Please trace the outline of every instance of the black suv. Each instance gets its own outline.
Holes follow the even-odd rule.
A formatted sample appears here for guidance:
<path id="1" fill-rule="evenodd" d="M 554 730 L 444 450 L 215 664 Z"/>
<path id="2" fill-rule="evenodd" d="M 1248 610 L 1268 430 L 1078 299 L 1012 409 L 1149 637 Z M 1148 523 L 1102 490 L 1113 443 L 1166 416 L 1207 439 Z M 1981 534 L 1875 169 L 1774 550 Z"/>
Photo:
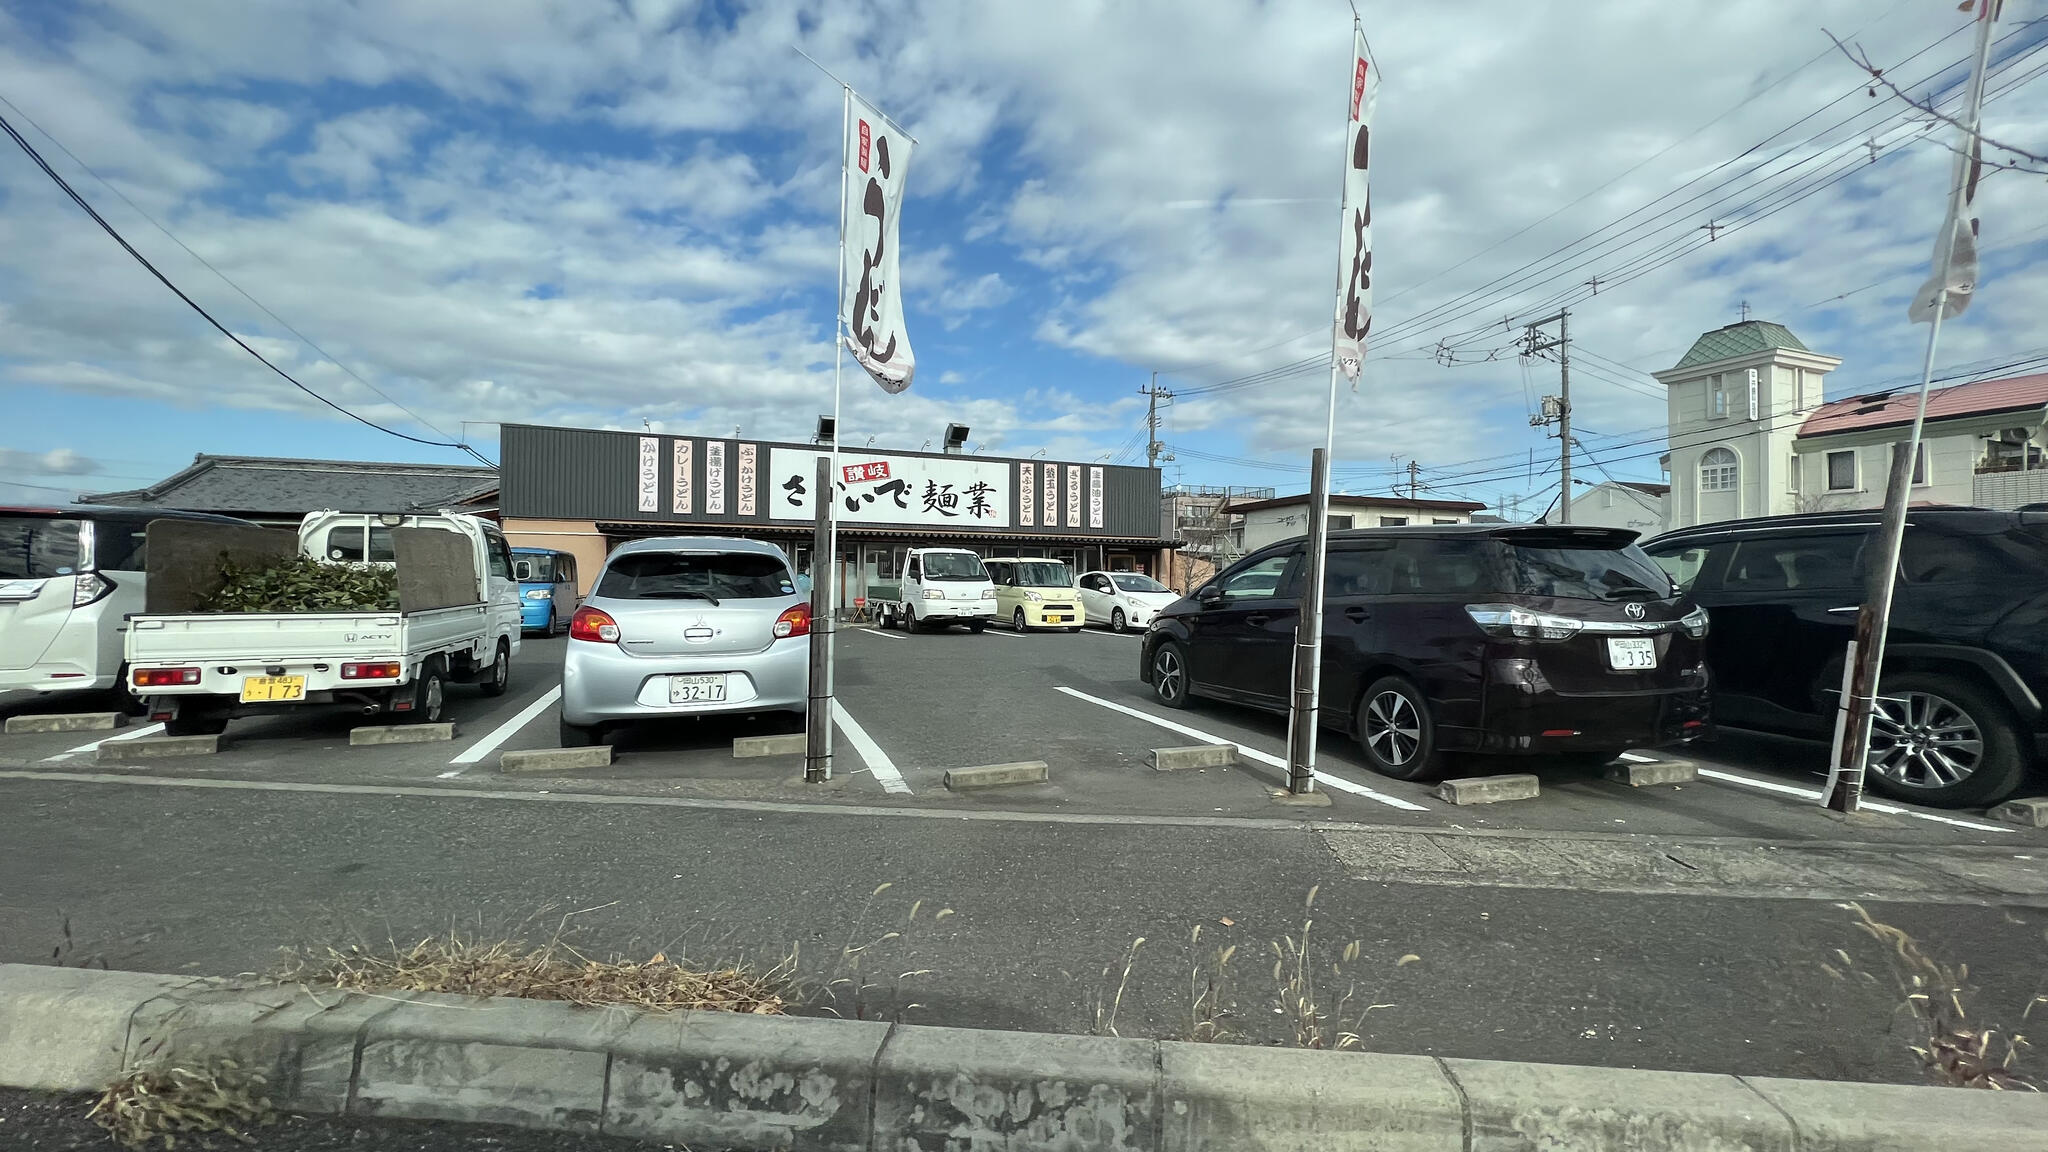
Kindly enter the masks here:
<path id="1" fill-rule="evenodd" d="M 2018 788 L 2044 745 L 2043 689 L 2048 686 L 2048 514 L 1948 508 L 1911 510 L 1901 558 L 1872 742 L 1870 784 L 1889 796 L 1942 807 L 1985 806 Z M 1865 593 L 1866 548 L 1879 520 L 1875 510 L 1775 517 L 1704 525 L 1663 534 L 1643 547 L 1710 614 L 1714 630 L 1706 645 L 1718 723 L 1826 739 L 1832 732 L 1846 649 Z"/>
<path id="2" fill-rule="evenodd" d="M 1331 533 L 1325 586 L 1322 717 L 1357 738 L 1373 768 L 1392 777 L 1418 780 L 1436 773 L 1445 751 L 1561 755 L 1603 763 L 1627 748 L 1670 744 L 1704 732 L 1707 684 L 1702 659 L 1708 618 L 1680 595 L 1662 570 L 1633 544 L 1637 533 L 1609 528 L 1537 525 L 1456 525 L 1369 529 Z M 1300 538 L 1254 552 L 1155 618 L 1142 644 L 1140 673 L 1162 703 L 1181 708 L 1198 694 L 1283 712 L 1287 708 L 1305 548 Z"/>

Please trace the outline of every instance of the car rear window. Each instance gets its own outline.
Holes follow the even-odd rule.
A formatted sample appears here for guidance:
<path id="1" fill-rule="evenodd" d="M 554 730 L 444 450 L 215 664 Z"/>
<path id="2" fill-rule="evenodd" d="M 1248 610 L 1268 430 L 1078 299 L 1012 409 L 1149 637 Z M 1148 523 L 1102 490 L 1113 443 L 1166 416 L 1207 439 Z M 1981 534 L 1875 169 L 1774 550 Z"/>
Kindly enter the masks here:
<path id="1" fill-rule="evenodd" d="M 79 564 L 81 521 L 71 518 L 0 516 L 0 579 L 42 579 L 71 574 Z"/>
<path id="2" fill-rule="evenodd" d="M 707 595 L 719 600 L 781 597 L 794 594 L 795 587 L 782 557 L 755 553 L 712 553 L 644 552 L 614 557 L 596 588 L 596 596 L 629 600 L 684 599 Z"/>
<path id="3" fill-rule="evenodd" d="M 1524 595 L 1591 600 L 1630 600 L 1665 599 L 1672 595 L 1672 582 L 1665 572 L 1634 544 L 1623 548 L 1573 547 L 1550 547 L 1518 544 L 1510 540 L 1504 542 L 1513 592 Z"/>

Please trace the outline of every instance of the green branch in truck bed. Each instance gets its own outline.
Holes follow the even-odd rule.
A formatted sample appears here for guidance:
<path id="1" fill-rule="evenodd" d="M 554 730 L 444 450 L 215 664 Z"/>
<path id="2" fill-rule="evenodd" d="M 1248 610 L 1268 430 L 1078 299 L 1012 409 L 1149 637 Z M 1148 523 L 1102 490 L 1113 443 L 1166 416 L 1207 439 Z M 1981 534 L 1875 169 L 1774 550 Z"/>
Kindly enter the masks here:
<path id="1" fill-rule="evenodd" d="M 240 566 L 223 553 L 220 560 L 221 584 L 197 609 L 205 613 L 260 613 L 382 611 L 395 611 L 400 607 L 396 569 L 333 563 L 301 556 L 253 567 Z"/>

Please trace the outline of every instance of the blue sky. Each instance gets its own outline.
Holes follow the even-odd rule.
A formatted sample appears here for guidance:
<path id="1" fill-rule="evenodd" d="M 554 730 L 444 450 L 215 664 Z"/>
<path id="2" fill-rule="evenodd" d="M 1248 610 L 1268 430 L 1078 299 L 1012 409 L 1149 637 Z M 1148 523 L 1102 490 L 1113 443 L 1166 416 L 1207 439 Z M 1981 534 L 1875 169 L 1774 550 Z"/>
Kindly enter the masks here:
<path id="1" fill-rule="evenodd" d="M 958 420 L 989 453 L 1142 461 L 1142 385 L 1154 371 L 1182 396 L 1167 408 L 1168 481 L 1300 487 L 1323 421 L 1339 151 L 1349 8 L 1334 3 L 1005 5 L 369 0 L 327 5 L 91 0 L 11 5 L 0 16 L 0 90 L 25 136 L 144 253 L 242 338 L 351 411 L 426 440 L 461 439 L 494 456 L 496 420 L 803 438 L 830 401 L 840 100 L 796 45 L 840 73 L 919 136 L 901 234 L 909 327 L 921 368 L 912 392 L 891 399 L 848 368 L 845 440 L 914 449 Z M 1847 395 L 1912 375 L 1922 334 L 1901 318 L 1924 268 L 1948 178 L 1947 134 L 1864 87 L 1820 29 L 1852 37 L 1922 96 L 1954 98 L 1969 19 L 1943 0 L 1530 5 L 1488 0 L 1461 6 L 1364 6 L 1383 81 L 1374 160 L 1379 319 L 1363 388 L 1340 398 L 1339 486 L 1377 492 L 1412 458 L 1432 493 L 1541 501 L 1556 447 L 1526 420 L 1556 366 L 1514 357 L 1508 322 L 1573 306 L 1576 411 L 1587 455 L 1622 478 L 1655 479 L 1662 403 L 1648 372 L 1672 365 L 1699 332 L 1736 320 L 1740 301 L 1845 361 L 1829 391 Z M 54 499 L 160 479 L 201 452 L 455 462 L 462 454 L 392 438 L 329 413 L 220 338 L 135 266 L 16 151 L 0 153 L 0 440 L 0 499 Z M 1992 256 L 1979 304 L 1944 334 L 1944 366 L 1991 365 L 2046 351 L 2048 182 L 2009 172 L 1986 183 L 1983 232 Z M 2048 153 L 2048 27 L 2043 0 L 2007 3 L 1988 126 L 1992 136 Z"/>

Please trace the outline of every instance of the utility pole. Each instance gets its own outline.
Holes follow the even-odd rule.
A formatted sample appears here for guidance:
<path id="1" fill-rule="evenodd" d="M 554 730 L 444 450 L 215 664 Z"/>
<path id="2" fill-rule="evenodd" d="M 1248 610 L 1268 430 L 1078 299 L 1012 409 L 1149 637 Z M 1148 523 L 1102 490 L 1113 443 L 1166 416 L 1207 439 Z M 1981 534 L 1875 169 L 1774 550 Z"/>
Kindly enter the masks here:
<path id="1" fill-rule="evenodd" d="M 1419 485 L 1419 473 L 1420 469 L 1419 462 L 1411 459 L 1407 466 L 1407 471 L 1409 475 L 1409 497 L 1412 502 L 1417 498 Z"/>
<path id="2" fill-rule="evenodd" d="M 1146 420 L 1148 441 L 1146 451 L 1148 467 L 1156 467 L 1164 448 L 1158 437 L 1158 411 L 1160 398 L 1171 400 L 1175 393 L 1158 387 L 1157 372 L 1153 372 L 1149 386 L 1139 388 L 1139 393 L 1148 397 L 1148 407 Z"/>
<path id="3" fill-rule="evenodd" d="M 1562 310 L 1554 316 L 1526 325 L 1522 349 L 1522 356 L 1534 356 L 1553 349 L 1557 350 L 1560 367 L 1560 396 L 1543 398 L 1543 410 L 1530 418 L 1531 426 L 1546 426 L 1553 422 L 1559 424 L 1561 485 L 1559 504 L 1559 523 L 1570 524 L 1572 436 L 1570 418 L 1568 310 Z M 1553 323 L 1558 325 L 1558 337 L 1548 340 L 1541 339 L 1541 330 Z"/>

